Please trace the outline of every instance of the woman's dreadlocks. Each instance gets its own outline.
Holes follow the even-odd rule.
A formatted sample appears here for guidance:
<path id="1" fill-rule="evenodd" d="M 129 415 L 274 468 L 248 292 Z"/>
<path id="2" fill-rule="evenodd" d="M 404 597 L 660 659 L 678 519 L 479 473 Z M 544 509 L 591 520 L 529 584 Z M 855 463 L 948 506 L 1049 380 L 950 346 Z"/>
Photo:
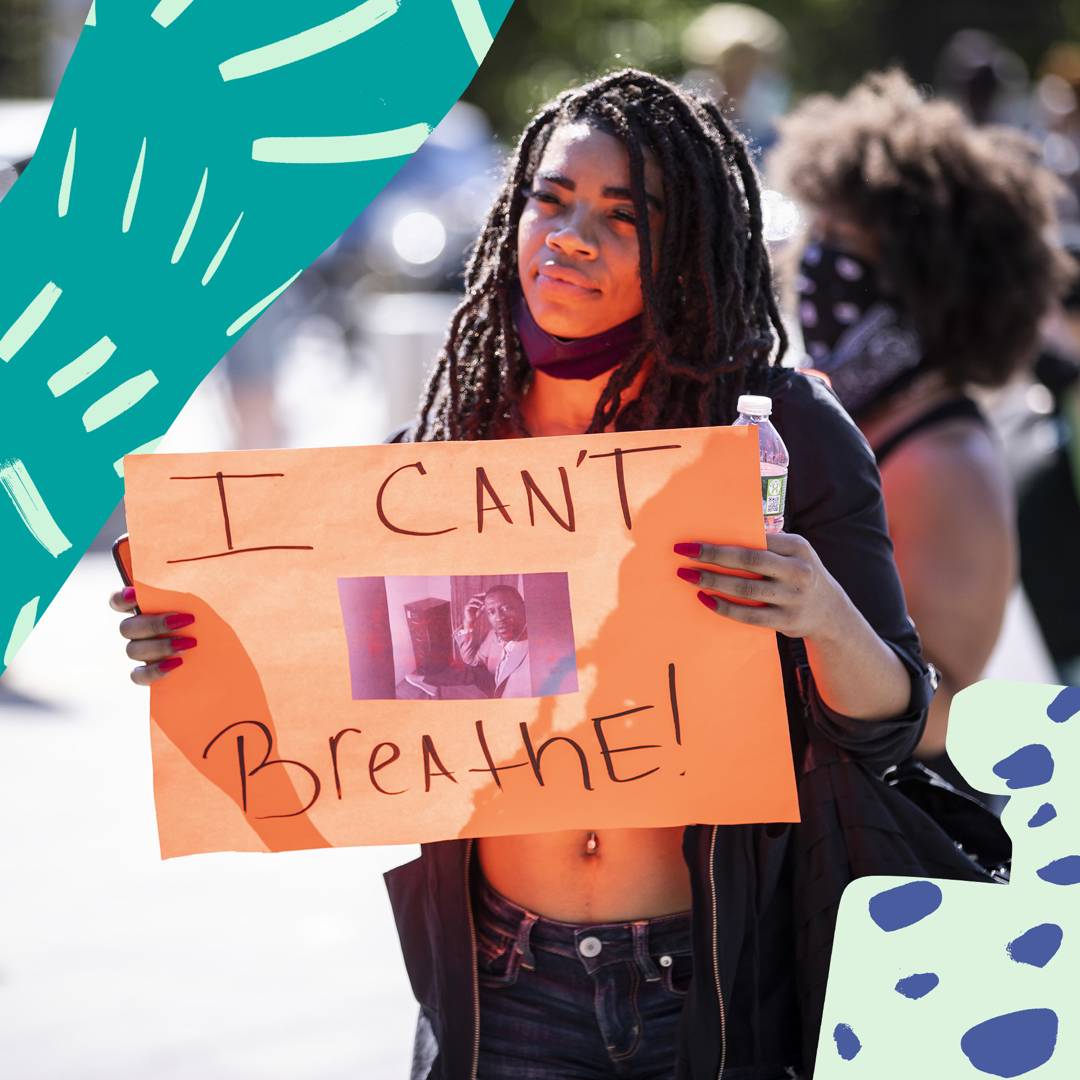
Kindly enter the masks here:
<path id="1" fill-rule="evenodd" d="M 643 343 L 612 372 L 587 430 L 600 432 L 613 422 L 618 430 L 708 425 L 733 421 L 739 393 L 764 390 L 774 344 L 780 359 L 787 345 L 774 297 L 769 259 L 763 239 L 760 191 L 746 145 L 717 106 L 655 76 L 627 68 L 561 94 L 539 112 L 522 133 L 502 190 L 493 205 L 465 272 L 465 297 L 453 315 L 446 339 L 425 392 L 413 434 L 414 439 L 480 439 L 524 431 L 519 407 L 531 375 L 511 315 L 517 280 L 517 229 L 530 184 L 553 131 L 560 125 L 584 121 L 618 138 L 628 150 L 644 307 Z M 658 273 L 653 275 L 644 175 L 645 150 L 652 152 L 663 174 L 665 214 Z M 622 397 L 651 353 L 655 360 L 639 397 L 624 405 Z"/>

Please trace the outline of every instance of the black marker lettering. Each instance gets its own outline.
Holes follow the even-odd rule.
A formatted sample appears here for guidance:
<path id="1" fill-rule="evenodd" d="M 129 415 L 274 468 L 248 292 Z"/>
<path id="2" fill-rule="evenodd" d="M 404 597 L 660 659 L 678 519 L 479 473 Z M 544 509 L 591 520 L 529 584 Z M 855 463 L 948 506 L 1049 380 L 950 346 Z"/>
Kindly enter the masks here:
<path id="1" fill-rule="evenodd" d="M 616 754 L 648 749 L 654 749 L 659 748 L 659 744 L 649 744 L 610 748 L 602 726 L 605 721 L 627 716 L 651 709 L 654 706 L 643 706 L 592 719 L 600 748 L 610 780 L 615 783 L 626 783 L 641 779 L 658 771 L 659 766 L 633 776 L 621 778 L 616 775 L 612 758 Z"/>
<path id="2" fill-rule="evenodd" d="M 331 736 L 328 740 L 333 774 L 337 796 L 340 801 L 342 797 L 342 790 L 338 764 L 338 744 L 345 734 L 350 733 L 361 735 L 362 731 L 358 728 L 348 727 Z"/>
<path id="3" fill-rule="evenodd" d="M 552 518 L 564 529 L 569 532 L 575 532 L 575 513 L 566 469 L 560 466 L 558 470 L 561 480 L 566 510 L 565 520 L 557 511 L 536 484 L 528 470 L 521 470 L 521 475 L 527 494 L 530 525 L 535 526 L 534 504 L 533 499 L 534 495 L 542 504 Z"/>
<path id="4" fill-rule="evenodd" d="M 671 444 L 627 449 L 619 448 L 611 452 L 599 454 L 589 454 L 591 459 L 614 458 L 615 472 L 622 515 L 627 529 L 633 529 L 625 480 L 624 457 L 629 454 L 666 450 L 681 449 L 681 444 Z"/>
<path id="5" fill-rule="evenodd" d="M 376 779 L 376 773 L 395 762 L 400 756 L 400 747 L 393 742 L 385 741 L 379 743 L 372 749 L 369 760 L 368 769 L 370 782 L 380 793 L 393 796 L 405 793 L 409 789 L 391 790 L 383 788 Z M 385 748 L 389 748 L 390 756 L 382 761 L 377 761 L 378 755 Z"/>
<path id="6" fill-rule="evenodd" d="M 257 727 L 266 741 L 266 751 L 260 764 L 250 771 L 246 770 L 243 736 L 237 736 L 237 752 L 238 766 L 241 772 L 241 799 L 244 812 L 248 810 L 247 787 L 247 778 L 253 778 L 265 768 L 278 765 L 283 766 L 290 765 L 302 769 L 313 782 L 314 792 L 308 803 L 300 809 L 289 813 L 257 815 L 258 819 L 286 818 L 300 815 L 307 812 L 318 799 L 321 789 L 321 783 L 317 774 L 309 767 L 298 761 L 290 759 L 269 759 L 274 743 L 268 726 L 258 721 L 240 721 L 229 725 L 221 731 L 208 743 L 203 752 L 202 756 L 205 760 L 216 741 L 232 729 L 249 725 Z"/>
<path id="7" fill-rule="evenodd" d="M 387 476 L 379 487 L 376 499 L 376 512 L 381 523 L 389 530 L 402 535 L 415 536 L 433 536 L 442 535 L 455 530 L 456 526 L 434 531 L 423 531 L 407 529 L 393 524 L 386 515 L 383 506 L 384 493 L 391 480 L 399 473 L 407 469 L 416 469 L 422 477 L 428 475 L 421 461 L 399 467 Z"/>
<path id="8" fill-rule="evenodd" d="M 436 767 L 436 773 L 446 777 L 456 784 L 458 782 L 450 771 L 445 768 L 435 749 L 431 736 L 426 734 L 422 738 L 422 748 L 425 783 L 425 792 L 430 792 L 432 775 L 432 761 Z"/>
<path id="9" fill-rule="evenodd" d="M 512 525 L 513 521 L 507 510 L 508 504 L 502 502 L 489 481 L 484 467 L 476 466 L 476 493 L 477 527 L 478 534 L 483 532 L 484 518 L 485 513 L 492 510 L 498 510 L 507 523 Z M 484 506 L 484 499 L 485 491 L 495 502 L 490 506 Z"/>
<path id="10" fill-rule="evenodd" d="M 521 722 L 519 726 L 528 757 L 535 776 L 540 786 L 545 786 L 541 770 L 541 764 L 543 753 L 554 744 L 559 742 L 566 743 L 577 753 L 582 771 L 584 788 L 589 791 L 593 790 L 591 783 L 586 755 L 578 743 L 566 736 L 554 736 L 548 739 L 540 745 L 539 749 L 534 748 L 526 722 Z"/>
<path id="11" fill-rule="evenodd" d="M 478 741 L 487 764 L 487 768 L 477 768 L 468 770 L 475 773 L 489 772 L 498 787 L 502 790 L 502 784 L 499 773 L 507 770 L 524 767 L 529 763 L 525 762 L 500 766 L 496 766 L 489 747 L 481 720 L 476 720 L 475 727 Z"/>

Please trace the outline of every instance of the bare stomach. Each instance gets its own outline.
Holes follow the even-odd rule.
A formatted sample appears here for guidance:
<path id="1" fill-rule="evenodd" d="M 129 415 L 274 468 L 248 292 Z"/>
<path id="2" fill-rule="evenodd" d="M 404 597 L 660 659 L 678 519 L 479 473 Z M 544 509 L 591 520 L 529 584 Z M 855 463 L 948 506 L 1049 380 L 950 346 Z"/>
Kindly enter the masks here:
<path id="1" fill-rule="evenodd" d="M 477 840 L 480 867 L 494 890 L 534 913 L 560 921 L 580 923 L 623 922 L 687 911 L 691 905 L 690 875 L 682 853 L 682 827 L 653 829 L 622 829 L 598 831 L 595 854 L 586 854 L 587 832 L 577 831 L 485 838 Z"/>

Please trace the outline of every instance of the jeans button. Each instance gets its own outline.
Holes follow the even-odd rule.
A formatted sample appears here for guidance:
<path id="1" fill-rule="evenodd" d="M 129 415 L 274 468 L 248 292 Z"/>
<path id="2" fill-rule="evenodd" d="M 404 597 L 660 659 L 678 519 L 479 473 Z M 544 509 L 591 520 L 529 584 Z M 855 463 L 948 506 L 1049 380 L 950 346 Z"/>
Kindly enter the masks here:
<path id="1" fill-rule="evenodd" d="M 673 961 L 671 955 L 662 955 L 659 959 L 659 963 L 661 967 L 667 968 L 672 966 Z"/>
<path id="2" fill-rule="evenodd" d="M 581 939 L 578 946 L 579 951 L 582 956 L 588 958 L 594 958 L 602 951 L 602 942 L 596 937 L 591 935 Z"/>

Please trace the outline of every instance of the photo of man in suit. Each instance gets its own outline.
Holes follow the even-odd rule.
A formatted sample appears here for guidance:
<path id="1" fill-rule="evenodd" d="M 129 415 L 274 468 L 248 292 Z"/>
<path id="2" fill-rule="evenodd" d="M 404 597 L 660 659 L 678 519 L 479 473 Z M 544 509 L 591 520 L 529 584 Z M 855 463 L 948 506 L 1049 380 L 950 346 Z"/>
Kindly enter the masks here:
<path id="1" fill-rule="evenodd" d="M 484 593 L 471 597 L 464 609 L 464 625 L 453 634 L 461 660 L 474 671 L 476 684 L 489 691 L 491 697 L 533 697 L 529 660 L 526 611 L 524 602 L 518 590 L 509 585 L 495 585 Z M 484 632 L 482 614 L 490 629 Z"/>
<path id="2" fill-rule="evenodd" d="M 567 573 L 563 572 L 341 578 L 338 582 L 349 658 L 351 689 L 354 700 L 496 700 L 504 698 L 540 698 L 578 692 L 576 650 Z"/>

